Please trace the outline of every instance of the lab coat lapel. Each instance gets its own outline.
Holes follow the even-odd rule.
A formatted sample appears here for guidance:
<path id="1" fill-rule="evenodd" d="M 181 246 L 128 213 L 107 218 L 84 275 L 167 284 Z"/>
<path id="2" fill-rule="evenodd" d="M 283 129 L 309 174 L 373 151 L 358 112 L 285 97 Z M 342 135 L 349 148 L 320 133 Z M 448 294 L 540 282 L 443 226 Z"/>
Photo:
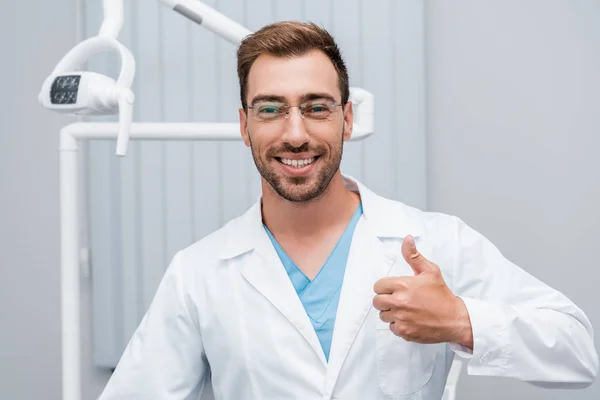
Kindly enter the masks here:
<path id="1" fill-rule="evenodd" d="M 259 292 L 273 304 L 302 335 L 317 355 L 323 364 L 326 365 L 324 354 L 318 338 L 302 304 L 275 250 L 263 229 L 260 233 L 255 231 L 257 243 L 255 250 L 250 256 L 251 260 L 244 264 L 242 273 L 245 279 Z"/>
<path id="2" fill-rule="evenodd" d="M 352 345 L 372 306 L 372 302 L 375 295 L 373 287 L 375 282 L 388 274 L 396 258 L 396 254 L 392 252 L 386 252 L 383 244 L 369 229 L 365 220 L 361 219 L 356 228 L 349 255 L 335 323 L 326 381 L 327 382 L 326 393 L 332 391 L 343 364 Z"/>
<path id="3" fill-rule="evenodd" d="M 421 221 L 415 216 L 411 208 L 401 203 L 378 196 L 358 181 L 348 176 L 344 176 L 345 186 L 351 190 L 359 192 L 363 206 L 363 215 L 356 227 L 349 255 L 337 312 L 328 366 L 325 393 L 326 398 L 332 393 L 339 375 L 350 349 L 373 306 L 374 285 L 377 280 L 389 275 L 393 267 L 393 273 L 400 275 L 412 275 L 412 271 L 403 259 L 401 252 L 401 243 L 408 233 L 416 238 L 421 235 L 423 228 Z"/>

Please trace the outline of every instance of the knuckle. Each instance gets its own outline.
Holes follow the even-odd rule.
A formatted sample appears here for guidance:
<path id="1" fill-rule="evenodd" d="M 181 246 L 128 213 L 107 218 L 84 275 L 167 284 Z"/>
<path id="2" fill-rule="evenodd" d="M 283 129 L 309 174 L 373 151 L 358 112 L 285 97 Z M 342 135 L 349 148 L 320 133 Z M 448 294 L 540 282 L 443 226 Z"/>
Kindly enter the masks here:
<path id="1" fill-rule="evenodd" d="M 408 324 L 398 323 L 395 324 L 395 330 L 397 335 L 402 337 L 406 339 L 410 337 L 412 334 L 412 330 L 409 326 Z"/>
<path id="2" fill-rule="evenodd" d="M 412 328 L 410 326 L 406 326 L 403 330 L 402 335 L 403 338 L 408 341 L 414 341 L 416 338 L 416 331 Z"/>
<path id="3" fill-rule="evenodd" d="M 396 290 L 404 290 L 408 288 L 408 284 L 404 278 L 400 277 L 398 277 L 394 282 L 394 286 Z"/>
<path id="4" fill-rule="evenodd" d="M 399 326 L 397 328 L 398 333 L 402 336 L 405 337 L 408 335 L 410 330 L 406 324 L 399 324 Z"/>
<path id="5" fill-rule="evenodd" d="M 392 303 L 395 308 L 406 308 L 410 307 L 410 297 L 402 294 L 395 294 L 392 298 Z"/>

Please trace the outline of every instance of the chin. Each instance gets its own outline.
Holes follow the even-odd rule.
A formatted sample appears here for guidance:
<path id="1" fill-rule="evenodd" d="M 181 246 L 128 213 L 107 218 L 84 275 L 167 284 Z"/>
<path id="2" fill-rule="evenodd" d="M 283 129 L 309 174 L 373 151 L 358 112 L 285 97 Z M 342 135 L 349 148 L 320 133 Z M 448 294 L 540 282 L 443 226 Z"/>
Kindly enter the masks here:
<path id="1" fill-rule="evenodd" d="M 290 184 L 286 184 L 282 187 L 278 188 L 279 190 L 276 189 L 277 193 L 286 200 L 297 203 L 303 203 L 311 201 L 320 198 L 325 191 L 326 190 L 321 190 L 317 182 L 307 182 L 306 184 L 298 185 Z"/>

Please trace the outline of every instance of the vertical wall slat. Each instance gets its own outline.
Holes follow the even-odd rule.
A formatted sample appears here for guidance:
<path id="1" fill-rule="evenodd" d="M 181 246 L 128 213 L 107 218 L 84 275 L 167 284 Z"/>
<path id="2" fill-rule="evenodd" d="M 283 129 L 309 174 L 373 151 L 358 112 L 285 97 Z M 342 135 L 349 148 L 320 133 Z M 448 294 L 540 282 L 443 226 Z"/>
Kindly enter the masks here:
<path id="1" fill-rule="evenodd" d="M 275 21 L 295 21 L 302 20 L 304 15 L 302 3 L 301 1 L 295 1 L 285 2 L 277 1 L 275 9 Z"/>
<path id="2" fill-rule="evenodd" d="M 176 252 L 192 243 L 192 219 L 190 219 L 192 194 L 191 179 L 191 153 L 189 149 L 192 143 L 185 141 L 165 142 L 165 184 L 164 191 L 165 195 L 166 227 L 166 257 L 170 260 Z M 192 23 L 166 7 L 161 8 L 163 21 L 162 54 L 163 73 L 162 78 L 164 91 L 163 98 L 164 122 L 186 122 L 189 116 L 187 104 L 189 87 L 188 64 L 188 26 Z"/>
<path id="3" fill-rule="evenodd" d="M 331 29 L 332 26 L 331 23 L 333 17 L 332 12 L 333 5 L 334 1 L 332 0 L 325 2 L 321 0 L 303 0 L 302 5 L 302 17 L 304 21 L 309 21 L 314 23 L 327 29 Z"/>
<path id="4" fill-rule="evenodd" d="M 111 251 L 109 275 L 109 290 L 106 294 L 111 296 L 110 308 L 108 310 L 112 316 L 113 322 L 109 327 L 110 332 L 106 339 L 110 338 L 109 342 L 113 353 L 122 351 L 121 338 L 124 332 L 123 308 L 122 307 L 124 294 L 123 279 L 123 245 L 124 241 L 121 223 L 123 214 L 122 205 L 122 188 L 124 181 L 120 171 L 121 164 L 125 160 L 115 157 L 116 140 L 93 141 L 91 145 L 97 147 L 98 153 L 103 155 L 106 162 L 109 179 L 109 190 L 102 194 L 108 197 L 108 208 L 111 220 L 110 225 L 110 241 L 112 242 Z M 117 80 L 120 72 L 120 62 L 119 55 L 115 52 L 111 52 L 106 55 L 106 62 L 104 70 L 107 75 Z M 113 122 L 118 121 L 118 117 L 114 115 L 99 118 L 99 119 Z M 123 27 L 121 34 L 121 40 L 127 39 L 127 28 Z"/>
<path id="5" fill-rule="evenodd" d="M 143 267 L 142 276 L 143 287 L 141 297 L 142 308 L 145 310 L 154 296 L 158 284 L 164 273 L 167 261 L 165 245 L 164 196 L 164 155 L 162 142 L 145 142 L 140 143 L 140 157 L 139 197 L 141 201 L 139 205 L 140 215 L 139 243 L 141 263 Z M 146 122 L 159 122 L 163 120 L 162 105 L 163 94 L 161 82 L 163 75 L 160 45 L 163 36 L 161 16 L 160 12 L 162 7 L 158 2 L 150 2 L 144 1 L 139 4 L 137 19 L 137 37 L 144 40 L 138 40 L 138 47 L 135 51 L 138 67 L 137 78 L 140 83 L 136 99 L 140 120 Z"/>
<path id="6" fill-rule="evenodd" d="M 250 179 L 249 171 L 252 166 L 252 162 L 249 151 L 241 141 L 225 142 L 221 144 L 221 177 L 222 223 L 240 215 L 246 210 L 254 199 L 251 199 L 245 183 Z M 220 122 L 235 122 L 239 120 L 238 109 L 240 108 L 239 87 L 236 69 L 236 47 L 220 37 L 217 46 L 218 51 L 219 79 L 218 95 L 219 103 L 219 113 L 218 117 Z M 244 16 L 244 7 L 240 7 L 240 1 L 231 1 L 219 0 L 217 4 L 217 9 L 238 23 L 242 23 Z"/>
<path id="7" fill-rule="evenodd" d="M 246 26 L 252 31 L 258 30 L 262 27 L 275 21 L 275 18 L 273 13 L 275 0 L 247 0 L 246 15 Z M 257 201 L 261 194 L 261 178 L 250 155 L 250 163 L 248 169 L 250 198 L 252 202 Z M 251 153 L 251 149 L 247 148 L 246 151 Z"/>
<path id="8" fill-rule="evenodd" d="M 374 191 L 385 197 L 394 197 L 394 187 L 392 166 L 393 162 L 390 148 L 392 143 L 391 137 L 399 133 L 393 122 L 394 111 L 391 101 L 394 97 L 392 82 L 392 45 L 391 41 L 392 31 L 388 16 L 391 11 L 390 0 L 372 1 L 362 0 L 362 23 L 364 27 L 362 40 L 363 46 L 363 86 L 374 94 L 376 101 L 375 134 L 364 143 L 364 179 Z"/>
<path id="9" fill-rule="evenodd" d="M 260 0 L 256 1 L 248 0 L 244 0 L 243 20 L 242 21 L 243 25 L 252 31 L 255 31 L 266 24 L 272 21 L 272 17 L 270 13 L 271 7 L 268 5 L 263 8 L 263 4 Z M 259 173 L 256 169 L 250 148 L 245 147 L 247 168 L 247 175 L 246 188 L 248 195 L 248 204 L 252 204 L 257 201 L 258 201 L 261 195 L 261 177 Z M 266 3 L 270 3 L 271 0 L 267 0 Z"/>
<path id="10" fill-rule="evenodd" d="M 255 31 L 268 24 L 274 22 L 275 18 L 273 13 L 275 0 L 249 0 L 249 3 L 247 7 L 247 24 L 248 29 Z"/>
<path id="11" fill-rule="evenodd" d="M 393 122 L 395 143 L 390 148 L 393 152 L 395 180 L 395 198 L 420 209 L 427 209 L 427 193 L 426 189 L 427 171 L 426 137 L 425 132 L 425 63 L 424 2 L 417 0 L 400 2 L 392 1 L 392 11 L 389 20 L 393 30 L 394 100 L 393 112 L 395 117 Z"/>
<path id="12" fill-rule="evenodd" d="M 193 150 L 192 165 L 192 180 L 193 187 L 192 200 L 195 235 L 194 239 L 198 240 L 219 227 L 221 222 L 220 215 L 220 174 L 218 170 L 220 161 L 220 145 L 216 142 L 195 142 L 192 146 Z M 190 84 L 193 94 L 192 118 L 196 122 L 216 122 L 219 106 L 217 101 L 219 85 L 217 81 L 217 71 L 219 67 L 215 61 L 217 57 L 217 41 L 221 39 L 208 30 L 195 26 L 192 32 L 192 51 L 189 56 L 192 60 L 193 72 Z M 208 0 L 203 2 L 209 6 L 214 7 L 215 0 Z"/>
<path id="13" fill-rule="evenodd" d="M 135 331 L 140 312 L 137 296 L 140 286 L 139 278 L 140 266 L 136 244 L 139 236 L 139 223 L 137 210 L 139 201 L 137 188 L 135 184 L 138 179 L 138 168 L 139 142 L 133 141 L 129 144 L 127 157 L 116 158 L 112 149 L 109 161 L 117 163 L 118 180 L 120 184 L 120 197 L 119 201 L 120 217 L 120 222 L 119 226 L 121 239 L 120 244 L 120 262 L 115 263 L 120 269 L 120 274 L 114 274 L 121 277 L 120 281 L 122 300 L 117 304 L 118 310 L 122 310 L 122 336 L 129 337 Z M 135 22 L 135 16 L 137 12 L 137 0 L 124 2 L 125 20 L 120 39 L 124 45 L 131 49 L 136 49 Z M 140 85 L 137 79 L 134 84 L 133 93 L 137 93 Z M 135 107 L 134 120 L 138 120 L 139 112 L 139 107 Z"/>
<path id="14" fill-rule="evenodd" d="M 344 9 L 344 12 L 333 12 L 331 15 L 331 32 L 340 47 L 348 70 L 350 86 L 362 87 L 361 33 L 362 33 L 361 5 L 360 0 L 333 0 L 332 5 L 334 10 Z M 362 181 L 364 179 L 363 162 L 363 154 L 364 142 L 346 142 L 344 146 L 344 153 L 341 167 L 343 173 Z"/>
<path id="15" fill-rule="evenodd" d="M 111 141 L 95 141 L 88 144 L 89 152 L 89 164 L 103 166 L 99 168 L 89 168 L 87 179 L 94 184 L 88 184 L 88 198 L 89 222 L 94 231 L 89 234 L 89 244 L 91 248 L 93 273 L 92 288 L 92 295 L 104 298 L 103 302 L 92 301 L 92 319 L 93 329 L 96 333 L 93 338 L 93 359 L 95 364 L 101 366 L 108 366 L 113 362 L 111 355 L 118 351 L 117 345 L 119 341 L 121 319 L 117 311 L 118 299 L 121 294 L 116 274 L 120 271 L 116 268 L 110 268 L 118 257 L 116 245 L 119 245 L 112 238 L 117 227 L 115 217 L 114 200 L 118 193 L 114 185 L 114 164 L 107 163 L 111 145 Z M 102 4 L 91 2 L 85 6 L 85 32 L 87 38 L 97 35 L 102 22 Z M 115 57 L 107 53 L 101 53 L 91 58 L 87 64 L 88 70 L 113 76 L 114 68 L 110 66 Z M 90 121 L 111 121 L 113 117 L 89 117 Z"/>

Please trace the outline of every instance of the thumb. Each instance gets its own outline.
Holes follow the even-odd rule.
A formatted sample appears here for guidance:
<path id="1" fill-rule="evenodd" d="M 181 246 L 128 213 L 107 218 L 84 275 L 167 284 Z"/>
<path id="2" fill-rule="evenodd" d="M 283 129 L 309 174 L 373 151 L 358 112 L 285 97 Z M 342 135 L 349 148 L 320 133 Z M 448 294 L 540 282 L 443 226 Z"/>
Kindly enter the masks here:
<path id="1" fill-rule="evenodd" d="M 432 268 L 431 262 L 424 257 L 416 248 L 416 245 L 414 239 L 411 235 L 407 235 L 403 241 L 402 246 L 402 253 L 405 260 L 411 267 L 415 273 L 416 276 L 427 271 Z"/>

